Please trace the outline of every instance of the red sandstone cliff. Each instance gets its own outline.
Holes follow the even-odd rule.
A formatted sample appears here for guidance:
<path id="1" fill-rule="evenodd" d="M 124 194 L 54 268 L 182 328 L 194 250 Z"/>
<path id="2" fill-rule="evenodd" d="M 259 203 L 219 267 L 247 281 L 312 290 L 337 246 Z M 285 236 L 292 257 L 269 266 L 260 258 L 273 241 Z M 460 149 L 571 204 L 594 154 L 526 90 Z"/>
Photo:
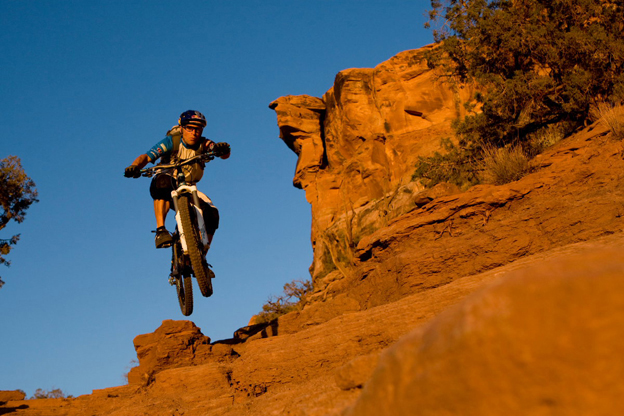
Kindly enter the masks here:
<path id="1" fill-rule="evenodd" d="M 451 134 L 449 123 L 460 115 L 461 103 L 467 99 L 470 91 L 459 87 L 453 88 L 439 81 L 437 75 L 428 68 L 423 58 L 426 48 L 403 52 L 372 69 L 350 69 L 342 71 L 336 76 L 334 85 L 321 99 L 308 96 L 283 96 L 269 105 L 276 111 L 281 139 L 299 156 L 293 184 L 305 190 L 307 199 L 312 207 L 312 240 L 314 251 L 314 260 L 311 270 L 315 288 L 322 288 L 338 274 L 346 275 L 354 262 L 354 249 L 362 238 L 413 207 L 412 197 L 423 188 L 412 179 L 418 156 L 427 155 L 438 148 L 440 139 Z"/>
<path id="2" fill-rule="evenodd" d="M 404 52 L 373 69 L 354 69 L 340 72 L 332 89 L 321 99 L 307 96 L 283 97 L 270 104 L 276 112 L 282 140 L 299 155 L 294 184 L 303 188 L 312 207 L 314 260 L 311 270 L 316 291 L 303 311 L 287 314 L 272 324 L 241 328 L 232 339 L 213 342 L 189 321 L 166 321 L 154 332 L 134 338 L 139 364 L 129 375 L 129 385 L 102 390 L 70 400 L 9 401 L 0 408 L 0 414 L 39 415 L 448 415 L 613 415 L 624 406 L 624 361 L 621 357 L 624 334 L 624 148 L 600 121 L 553 146 L 536 160 L 536 171 L 518 181 L 503 186 L 479 185 L 464 192 L 444 186 L 424 191 L 410 179 L 417 155 L 431 152 L 446 133 L 464 93 L 441 86 L 419 60 L 421 50 Z"/>

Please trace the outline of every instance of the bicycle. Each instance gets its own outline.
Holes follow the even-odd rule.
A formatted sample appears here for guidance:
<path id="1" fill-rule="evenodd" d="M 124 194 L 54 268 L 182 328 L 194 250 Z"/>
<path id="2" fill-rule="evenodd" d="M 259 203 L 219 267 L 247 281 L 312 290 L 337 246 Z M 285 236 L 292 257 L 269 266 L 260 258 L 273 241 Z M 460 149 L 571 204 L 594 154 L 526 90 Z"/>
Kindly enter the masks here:
<path id="1" fill-rule="evenodd" d="M 194 163 L 206 163 L 219 156 L 213 152 L 208 152 L 188 159 L 165 165 L 158 165 L 139 171 L 143 177 L 151 177 L 157 174 L 169 171 L 173 172 L 174 189 L 171 193 L 177 226 L 172 236 L 172 257 L 169 283 L 173 286 L 175 285 L 182 315 L 188 316 L 192 314 L 193 308 L 193 292 L 191 275 L 195 276 L 201 293 L 205 297 L 210 297 L 213 293 L 212 280 L 214 273 L 206 261 L 205 256 L 209 248 L 209 241 L 200 200 L 200 193 L 196 186 L 187 184 L 182 168 L 183 166 Z"/>

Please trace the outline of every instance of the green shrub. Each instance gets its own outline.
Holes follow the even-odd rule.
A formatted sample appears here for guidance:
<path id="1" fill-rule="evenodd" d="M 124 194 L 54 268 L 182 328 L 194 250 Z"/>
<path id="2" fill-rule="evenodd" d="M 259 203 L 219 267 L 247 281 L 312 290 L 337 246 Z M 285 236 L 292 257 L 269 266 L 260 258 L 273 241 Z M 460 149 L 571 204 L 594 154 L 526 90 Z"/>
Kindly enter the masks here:
<path id="1" fill-rule="evenodd" d="M 48 391 L 38 388 L 30 399 L 38 399 L 61 398 L 73 398 L 73 395 L 67 395 L 60 389 L 56 388 Z"/>
<path id="2" fill-rule="evenodd" d="M 263 305 L 262 310 L 256 317 L 258 323 L 267 323 L 275 320 L 281 316 L 294 311 L 301 310 L 306 302 L 307 297 L 312 291 L 313 287 L 311 281 L 294 280 L 284 285 L 284 290 L 283 295 L 270 297 L 265 305 Z"/>
<path id="3" fill-rule="evenodd" d="M 434 37 L 439 46 L 430 50 L 427 55 L 428 66 L 440 69 L 447 78 L 477 85 L 477 91 L 470 106 L 479 109 L 478 113 L 470 110 L 468 115 L 455 125 L 456 133 L 464 142 L 459 144 L 460 154 L 465 148 L 491 146 L 499 148 L 528 140 L 537 132 L 550 125 L 565 123 L 577 127 L 583 125 L 589 116 L 590 107 L 596 100 L 607 99 L 619 103 L 624 99 L 624 8 L 620 2 L 597 0 L 570 1 L 566 0 L 496 0 L 432 0 L 429 25 L 435 27 Z M 526 143 L 520 143 L 526 149 Z"/>
<path id="4" fill-rule="evenodd" d="M 35 184 L 26 174 L 22 168 L 20 159 L 15 156 L 9 156 L 0 160 L 0 230 L 4 229 L 11 220 L 20 223 L 24 220 L 27 210 L 32 203 L 38 202 Z M 0 238 L 0 264 L 10 265 L 10 261 L 6 257 L 10 252 L 19 239 L 19 233 L 7 239 Z M 4 283 L 0 278 L 0 289 Z"/>
<path id="5" fill-rule="evenodd" d="M 463 189 L 465 189 L 479 182 L 478 173 L 478 157 L 473 148 L 468 147 L 461 144 L 456 145 L 448 138 L 441 140 L 441 147 L 445 153 L 435 152 L 433 156 L 427 157 L 419 157 L 412 180 L 419 180 L 425 187 L 430 188 L 441 182 L 447 182 L 452 183 Z"/>

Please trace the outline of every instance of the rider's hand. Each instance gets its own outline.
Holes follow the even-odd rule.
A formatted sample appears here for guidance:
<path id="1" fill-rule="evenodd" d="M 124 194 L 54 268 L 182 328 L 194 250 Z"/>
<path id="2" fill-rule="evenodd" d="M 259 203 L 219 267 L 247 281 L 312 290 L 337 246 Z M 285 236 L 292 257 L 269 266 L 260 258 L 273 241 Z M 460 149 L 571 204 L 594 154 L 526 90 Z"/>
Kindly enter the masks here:
<path id="1" fill-rule="evenodd" d="M 134 165 L 130 165 L 125 169 L 124 176 L 130 178 L 138 178 L 141 176 L 140 169 L 138 166 Z"/>
<path id="2" fill-rule="evenodd" d="M 229 155 L 230 153 L 230 146 L 228 143 L 224 142 L 219 142 L 214 145 L 213 151 L 215 155 L 219 157 Z"/>

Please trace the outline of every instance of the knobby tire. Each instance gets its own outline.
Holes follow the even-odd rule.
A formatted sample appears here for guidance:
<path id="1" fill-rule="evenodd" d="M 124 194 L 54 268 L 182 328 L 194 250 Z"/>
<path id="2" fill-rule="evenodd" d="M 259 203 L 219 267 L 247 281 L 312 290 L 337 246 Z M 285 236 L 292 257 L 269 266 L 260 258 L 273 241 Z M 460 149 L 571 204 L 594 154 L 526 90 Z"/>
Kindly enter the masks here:
<path id="1" fill-rule="evenodd" d="M 180 242 L 177 240 L 173 247 L 173 254 L 172 265 L 174 265 L 178 273 L 176 277 L 176 289 L 181 311 L 184 316 L 190 316 L 193 311 L 193 302 L 192 279 L 190 274 L 185 271 L 185 266 Z"/>
<path id="2" fill-rule="evenodd" d="M 190 258 L 193 271 L 198 283 L 198 285 L 203 296 L 207 297 L 211 296 L 213 292 L 211 280 L 207 272 L 208 267 L 202 254 L 202 245 L 199 233 L 193 220 L 195 213 L 193 209 L 193 218 L 191 215 L 191 210 L 190 195 L 182 195 L 178 201 L 178 207 L 183 228 L 188 252 Z"/>
<path id="3" fill-rule="evenodd" d="M 178 298 L 181 310 L 184 316 L 190 316 L 193 311 L 192 279 L 190 275 L 188 276 L 178 277 L 178 281 L 176 283 L 178 294 Z"/>

